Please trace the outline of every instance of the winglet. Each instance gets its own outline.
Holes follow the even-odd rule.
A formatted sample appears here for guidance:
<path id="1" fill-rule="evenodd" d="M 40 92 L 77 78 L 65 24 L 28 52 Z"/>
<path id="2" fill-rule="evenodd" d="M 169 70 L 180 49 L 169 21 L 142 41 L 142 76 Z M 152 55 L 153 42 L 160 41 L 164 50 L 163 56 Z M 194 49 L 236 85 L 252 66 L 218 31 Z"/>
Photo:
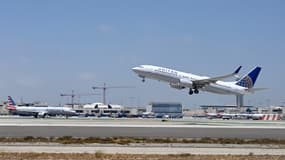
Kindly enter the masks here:
<path id="1" fill-rule="evenodd" d="M 234 74 L 238 74 L 240 70 L 242 67 L 243 66 L 240 66 L 235 70 Z"/>

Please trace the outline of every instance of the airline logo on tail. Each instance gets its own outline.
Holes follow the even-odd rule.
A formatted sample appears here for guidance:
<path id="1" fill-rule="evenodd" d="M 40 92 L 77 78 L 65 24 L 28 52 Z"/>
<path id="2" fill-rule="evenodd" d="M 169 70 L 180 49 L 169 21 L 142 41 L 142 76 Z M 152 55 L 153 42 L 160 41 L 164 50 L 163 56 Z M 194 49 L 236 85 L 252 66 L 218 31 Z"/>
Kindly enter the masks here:
<path id="1" fill-rule="evenodd" d="M 240 80 L 235 84 L 237 85 L 248 88 L 253 88 L 257 78 L 261 70 L 261 67 L 257 67 L 255 68 L 246 75 Z"/>
<path id="2" fill-rule="evenodd" d="M 11 96 L 8 96 L 8 108 L 7 106 L 8 110 L 16 110 L 16 106 L 15 108 L 16 104 L 13 100 Z"/>

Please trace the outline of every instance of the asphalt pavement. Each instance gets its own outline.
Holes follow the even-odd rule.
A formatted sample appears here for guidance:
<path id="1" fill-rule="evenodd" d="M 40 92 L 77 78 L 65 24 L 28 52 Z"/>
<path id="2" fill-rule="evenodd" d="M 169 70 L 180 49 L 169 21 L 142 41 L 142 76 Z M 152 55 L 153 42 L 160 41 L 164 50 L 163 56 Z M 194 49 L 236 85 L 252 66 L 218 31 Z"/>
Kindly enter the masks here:
<path id="1" fill-rule="evenodd" d="M 285 123 L 282 121 L 277 122 L 251 121 L 222 121 L 200 120 L 178 120 L 163 122 L 161 120 L 127 119 L 48 119 L 17 118 L 15 119 L 9 118 L 7 119 L 3 118 L 0 121 L 0 137 L 23 137 L 27 136 L 42 137 L 59 137 L 63 136 L 86 137 L 138 137 L 161 138 L 171 137 L 176 138 L 201 138 L 205 137 L 218 138 L 249 138 L 253 139 L 260 138 L 264 138 L 285 139 Z"/>

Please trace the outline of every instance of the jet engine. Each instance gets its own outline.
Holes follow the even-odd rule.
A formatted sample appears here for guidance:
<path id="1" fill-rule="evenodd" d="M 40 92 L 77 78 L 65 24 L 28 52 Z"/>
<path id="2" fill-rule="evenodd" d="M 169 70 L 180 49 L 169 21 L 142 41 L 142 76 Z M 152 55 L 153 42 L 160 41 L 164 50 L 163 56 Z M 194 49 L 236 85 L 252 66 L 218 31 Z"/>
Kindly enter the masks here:
<path id="1" fill-rule="evenodd" d="M 171 84 L 169 85 L 173 88 L 178 89 L 180 90 L 185 88 L 186 87 L 179 84 Z"/>
<path id="2" fill-rule="evenodd" d="M 180 85 L 190 88 L 193 88 L 193 82 L 191 80 L 187 79 L 180 79 Z"/>

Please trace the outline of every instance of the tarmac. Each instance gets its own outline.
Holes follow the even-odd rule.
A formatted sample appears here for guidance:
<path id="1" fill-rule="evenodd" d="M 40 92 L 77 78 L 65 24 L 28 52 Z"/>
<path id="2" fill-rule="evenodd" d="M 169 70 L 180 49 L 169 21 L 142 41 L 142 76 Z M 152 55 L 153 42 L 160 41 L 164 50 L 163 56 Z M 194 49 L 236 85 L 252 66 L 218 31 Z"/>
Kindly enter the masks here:
<path id="1" fill-rule="evenodd" d="M 42 137 L 60 137 L 64 136 L 83 137 L 137 137 L 160 138 L 170 137 L 177 138 L 201 138 L 205 137 L 218 138 L 236 138 L 255 139 L 262 138 L 285 139 L 285 121 L 264 121 L 242 120 L 219 120 L 197 119 L 184 119 L 170 120 L 163 122 L 159 119 L 133 119 L 91 118 L 72 118 L 68 119 L 60 118 L 32 119 L 34 118 L 12 118 L 6 117 L 4 118 L 0 118 L 0 137 L 23 137 L 27 136 Z"/>

